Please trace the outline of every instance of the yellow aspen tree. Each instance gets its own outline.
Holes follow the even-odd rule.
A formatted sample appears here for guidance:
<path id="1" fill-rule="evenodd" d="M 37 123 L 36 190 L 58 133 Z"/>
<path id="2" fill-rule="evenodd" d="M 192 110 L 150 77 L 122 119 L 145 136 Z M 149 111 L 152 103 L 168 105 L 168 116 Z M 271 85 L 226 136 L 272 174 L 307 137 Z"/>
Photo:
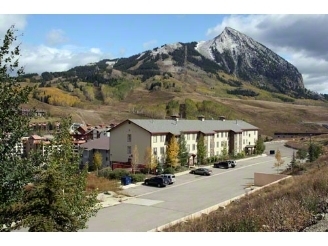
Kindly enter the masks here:
<path id="1" fill-rule="evenodd" d="M 167 147 L 167 157 L 166 159 L 167 165 L 174 168 L 178 166 L 179 162 L 178 158 L 179 152 L 179 146 L 175 136 L 173 135 L 171 138 Z"/>
<path id="2" fill-rule="evenodd" d="M 277 174 L 279 171 L 279 169 L 284 163 L 285 162 L 282 158 L 280 150 L 278 149 L 276 152 L 275 156 L 276 162 L 274 163 L 274 167 L 278 168 L 277 169 Z"/>

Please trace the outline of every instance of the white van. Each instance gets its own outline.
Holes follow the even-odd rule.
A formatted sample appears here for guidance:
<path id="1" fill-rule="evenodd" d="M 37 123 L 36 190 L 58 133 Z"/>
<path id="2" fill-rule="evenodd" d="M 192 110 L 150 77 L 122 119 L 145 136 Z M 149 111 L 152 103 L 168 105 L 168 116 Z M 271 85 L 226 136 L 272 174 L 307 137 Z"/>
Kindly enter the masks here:
<path id="1" fill-rule="evenodd" d="M 173 174 L 162 174 L 158 176 L 166 178 L 168 179 L 170 183 L 168 184 L 173 184 L 175 181 L 175 175 Z"/>

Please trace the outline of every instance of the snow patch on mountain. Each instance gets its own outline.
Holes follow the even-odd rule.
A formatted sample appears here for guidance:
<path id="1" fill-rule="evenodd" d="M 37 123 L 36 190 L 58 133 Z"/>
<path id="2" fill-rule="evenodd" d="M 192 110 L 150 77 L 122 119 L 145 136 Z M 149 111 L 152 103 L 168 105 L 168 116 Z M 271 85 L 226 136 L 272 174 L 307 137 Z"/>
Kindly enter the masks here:
<path id="1" fill-rule="evenodd" d="M 110 66 L 112 66 L 117 62 L 115 61 L 106 61 L 106 64 Z"/>
<path id="2" fill-rule="evenodd" d="M 167 44 L 162 46 L 158 48 L 153 49 L 152 51 L 152 55 L 155 56 L 158 54 L 168 54 L 176 49 L 183 47 L 181 43 L 174 43 L 172 44 Z"/>
<path id="3" fill-rule="evenodd" d="M 142 53 L 141 53 L 137 59 L 138 60 L 146 53 L 144 52 Z"/>
<path id="4" fill-rule="evenodd" d="M 215 57 L 212 52 L 212 50 L 217 50 L 221 55 L 225 51 L 230 53 L 233 60 L 235 64 L 237 64 L 239 56 L 243 56 L 247 64 L 252 68 L 252 60 L 255 54 L 259 54 L 267 56 L 269 58 L 266 60 L 271 60 L 277 63 L 285 65 L 288 63 L 283 59 L 267 48 L 246 35 L 239 32 L 231 28 L 226 27 L 220 35 L 211 40 L 207 41 L 201 41 L 197 43 L 196 50 L 203 55 L 209 59 L 215 61 Z"/>
<path id="5" fill-rule="evenodd" d="M 210 48 L 211 48 L 212 44 L 213 44 L 213 40 L 208 40 L 210 41 L 202 41 L 198 42 L 195 48 L 196 50 L 197 51 L 205 57 L 211 60 L 215 60 L 214 56 Z"/>

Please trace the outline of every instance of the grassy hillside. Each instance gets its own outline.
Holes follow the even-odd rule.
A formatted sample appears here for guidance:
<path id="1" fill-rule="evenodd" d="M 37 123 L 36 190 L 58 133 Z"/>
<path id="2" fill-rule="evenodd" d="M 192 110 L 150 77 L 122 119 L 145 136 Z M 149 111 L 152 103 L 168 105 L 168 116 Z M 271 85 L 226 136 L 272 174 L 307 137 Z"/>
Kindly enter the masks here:
<path id="1" fill-rule="evenodd" d="M 187 118 L 196 118 L 196 114 L 204 114 L 207 119 L 216 119 L 223 114 L 228 119 L 243 119 L 260 128 L 260 133 L 271 137 L 275 131 L 323 131 L 327 130 L 318 124 L 307 124 L 303 122 L 317 122 L 328 121 L 327 107 L 328 103 L 323 101 L 291 98 L 285 95 L 270 92 L 256 88 L 248 83 L 236 79 L 227 74 L 219 73 L 218 78 L 194 71 L 189 70 L 187 74 L 174 74 L 174 76 L 166 76 L 158 75 L 143 82 L 136 77 L 132 78 L 121 78 L 111 85 L 97 84 L 82 82 L 71 83 L 67 81 L 47 83 L 45 87 L 38 87 L 38 92 L 31 96 L 30 103 L 24 107 L 34 107 L 47 110 L 48 114 L 46 118 L 39 118 L 34 121 L 54 121 L 63 116 L 70 114 L 75 122 L 85 122 L 93 125 L 117 123 L 128 118 L 169 118 L 172 113 L 179 113 L 179 104 L 185 104 L 189 99 Z M 257 96 L 244 96 L 239 94 L 250 92 Z"/>

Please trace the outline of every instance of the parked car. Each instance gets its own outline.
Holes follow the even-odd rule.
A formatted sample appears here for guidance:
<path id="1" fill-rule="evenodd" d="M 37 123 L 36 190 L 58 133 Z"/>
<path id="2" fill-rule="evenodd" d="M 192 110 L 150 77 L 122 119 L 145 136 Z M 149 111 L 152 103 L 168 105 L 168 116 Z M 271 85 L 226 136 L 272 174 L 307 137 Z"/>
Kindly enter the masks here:
<path id="1" fill-rule="evenodd" d="M 229 161 L 232 168 L 236 167 L 236 161 L 234 160 L 227 160 Z"/>
<path id="2" fill-rule="evenodd" d="M 165 187 L 169 182 L 167 178 L 157 176 L 155 177 L 148 178 L 144 180 L 144 184 L 147 185 L 155 186 L 160 187 Z"/>
<path id="3" fill-rule="evenodd" d="M 169 184 L 173 184 L 175 181 L 175 175 L 173 174 L 163 174 L 159 175 L 160 177 L 167 178 L 169 182 Z"/>
<path id="4" fill-rule="evenodd" d="M 203 175 L 207 175 L 207 176 L 211 175 L 212 171 L 212 170 L 205 168 L 196 168 L 198 169 L 191 170 L 190 173 L 192 174 Z"/>
<path id="5" fill-rule="evenodd" d="M 213 167 L 218 168 L 223 168 L 227 169 L 230 168 L 234 168 L 236 166 L 236 162 L 233 160 L 226 160 L 228 161 L 223 161 L 217 162 L 213 164 Z"/>

